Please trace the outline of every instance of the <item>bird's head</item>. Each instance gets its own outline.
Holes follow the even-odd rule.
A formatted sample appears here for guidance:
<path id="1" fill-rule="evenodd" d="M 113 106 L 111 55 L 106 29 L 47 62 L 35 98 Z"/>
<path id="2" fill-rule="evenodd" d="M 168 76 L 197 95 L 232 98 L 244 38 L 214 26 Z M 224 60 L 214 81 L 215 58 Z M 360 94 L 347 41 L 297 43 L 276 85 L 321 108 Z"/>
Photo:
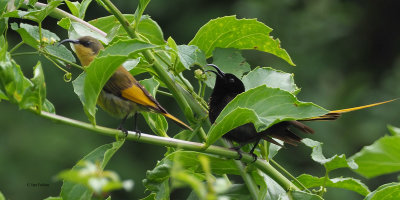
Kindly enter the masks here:
<path id="1" fill-rule="evenodd" d="M 100 41 L 90 36 L 84 36 L 77 39 L 66 39 L 60 42 L 60 44 L 67 42 L 73 43 L 73 44 L 75 48 L 76 54 L 80 61 L 83 66 L 85 66 L 89 65 L 101 49 L 105 49 L 104 48 Z"/>
<path id="2" fill-rule="evenodd" d="M 234 75 L 229 73 L 225 73 L 216 66 L 217 65 L 212 64 L 208 64 L 208 66 L 210 66 L 216 69 L 216 71 L 210 70 L 207 71 L 212 72 L 216 74 L 216 80 L 215 84 L 214 89 L 215 92 L 224 93 L 229 93 L 237 95 L 245 91 L 245 88 L 243 82 L 238 78 Z"/>

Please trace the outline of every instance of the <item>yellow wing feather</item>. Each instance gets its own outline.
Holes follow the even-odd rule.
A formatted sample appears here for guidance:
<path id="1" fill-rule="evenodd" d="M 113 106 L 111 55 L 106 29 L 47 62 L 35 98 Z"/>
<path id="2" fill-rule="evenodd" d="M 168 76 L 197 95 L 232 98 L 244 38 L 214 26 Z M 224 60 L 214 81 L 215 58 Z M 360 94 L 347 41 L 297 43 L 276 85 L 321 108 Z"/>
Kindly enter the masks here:
<path id="1" fill-rule="evenodd" d="M 141 88 L 134 84 L 133 86 L 123 90 L 121 90 L 121 96 L 125 98 L 138 104 L 142 105 L 146 107 L 150 107 L 154 109 L 159 111 L 160 110 L 155 102 L 146 95 Z"/>

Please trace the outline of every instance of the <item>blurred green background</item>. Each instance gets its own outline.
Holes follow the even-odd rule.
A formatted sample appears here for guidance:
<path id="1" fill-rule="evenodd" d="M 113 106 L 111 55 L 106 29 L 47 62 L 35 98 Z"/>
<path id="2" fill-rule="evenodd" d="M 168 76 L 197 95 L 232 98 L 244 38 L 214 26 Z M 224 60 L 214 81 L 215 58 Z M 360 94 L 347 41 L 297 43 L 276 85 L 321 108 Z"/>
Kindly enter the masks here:
<path id="1" fill-rule="evenodd" d="M 310 101 L 331 110 L 367 104 L 399 97 L 400 61 L 400 50 L 399 1 L 361 1 L 285 0 L 277 1 L 249 0 L 245 1 L 233 0 L 216 1 L 206 0 L 178 0 L 172 1 L 152 0 L 145 12 L 158 22 L 163 30 L 165 39 L 171 36 L 180 44 L 187 44 L 201 26 L 213 18 L 229 15 L 236 15 L 240 18 L 256 18 L 275 30 L 270 34 L 282 41 L 281 46 L 288 51 L 297 66 L 293 67 L 273 56 L 255 51 L 243 51 L 244 55 L 252 66 L 269 66 L 288 72 L 294 73 L 297 85 L 303 89 L 297 97 L 303 101 Z M 41 199 L 59 194 L 61 183 L 53 178 L 60 171 L 70 168 L 82 157 L 100 145 L 112 142 L 113 138 L 98 135 L 88 131 L 52 122 L 27 111 L 20 111 L 17 106 L 4 101 L 0 105 L 0 189 L 8 199 Z M 317 134 L 304 136 L 324 143 L 324 152 L 326 156 L 344 153 L 349 157 L 387 133 L 386 124 L 400 126 L 399 113 L 400 101 L 389 104 L 344 115 L 341 119 L 333 122 L 308 122 Z M 117 153 L 105 169 L 117 171 L 122 179 L 132 179 L 135 183 L 134 189 L 128 193 L 122 191 L 116 192 L 112 199 L 137 199 L 146 196 L 141 180 L 145 178 L 146 170 L 152 169 L 163 156 L 166 148 L 128 141 Z M 87 121 L 80 102 L 73 91 L 72 84 L 63 81 L 63 73 L 41 57 L 46 77 L 48 99 L 55 105 L 57 114 L 80 120 Z M 310 158 L 311 150 L 302 145 L 295 147 L 288 146 L 277 155 L 276 160 L 296 177 L 304 172 L 323 177 L 324 171 L 322 167 L 312 162 Z M 362 180 L 373 190 L 381 184 L 397 180 L 397 175 L 389 175 L 368 180 L 346 169 L 331 173 L 331 178 L 338 176 L 352 176 Z M 325 199 L 363 199 L 356 193 L 338 189 L 329 188 Z M 32 77 L 32 67 L 36 64 L 37 56 L 15 57 L 27 77 Z M 89 20 L 108 15 L 102 7 L 92 1 L 85 19 Z M 123 13 L 132 13 L 136 10 L 137 1 L 113 1 Z M 112 118 L 100 110 L 98 116 L 98 124 L 109 127 L 117 127 L 119 121 Z M 56 20 L 48 18 L 43 27 L 59 34 L 60 38 L 67 38 L 67 32 L 56 25 Z M 183 118 L 177 106 L 167 102 L 168 98 L 161 96 L 156 98 L 176 117 Z M 15 31 L 10 30 L 7 36 L 11 47 L 21 40 Z M 151 133 L 141 117 L 139 129 L 146 133 Z M 32 183 L 47 183 L 50 187 L 26 187 Z M 170 122 L 170 136 L 181 130 Z M 24 47 L 17 52 L 32 51 L 29 47 Z M 184 73 L 188 77 L 192 77 L 193 71 Z M 173 194 L 172 199 L 180 199 L 180 195 Z M 131 119 L 127 128 L 134 128 Z M 79 71 L 71 69 L 77 77 Z"/>

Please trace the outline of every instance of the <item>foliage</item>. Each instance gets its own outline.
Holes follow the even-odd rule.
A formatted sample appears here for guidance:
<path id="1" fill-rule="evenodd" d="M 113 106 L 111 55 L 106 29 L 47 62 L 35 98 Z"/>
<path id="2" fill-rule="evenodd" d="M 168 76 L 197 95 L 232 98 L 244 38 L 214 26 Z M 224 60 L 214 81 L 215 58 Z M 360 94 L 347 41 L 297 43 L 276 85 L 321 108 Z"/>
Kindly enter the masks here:
<path id="1" fill-rule="evenodd" d="M 186 187 L 192 189 L 187 199 L 322 199 L 327 187 L 340 188 L 356 192 L 368 199 L 399 199 L 399 183 L 388 183 L 371 192 L 366 185 L 356 178 L 348 177 L 330 178 L 330 172 L 340 168 L 347 168 L 369 178 L 399 171 L 400 158 L 398 145 L 400 141 L 398 128 L 388 127 L 393 136 L 385 136 L 348 159 L 344 154 L 326 158 L 322 152 L 322 143 L 304 138 L 303 143 L 312 149 L 311 159 L 325 167 L 325 177 L 318 177 L 308 174 L 303 174 L 295 178 L 285 171 L 280 173 L 266 161 L 276 156 L 280 148 L 265 142 L 259 145 L 259 161 L 247 166 L 228 158 L 233 158 L 237 154 L 226 149 L 222 150 L 211 146 L 219 140 L 227 131 L 246 123 L 253 122 L 258 132 L 282 121 L 304 119 L 322 115 L 330 111 L 312 103 L 299 101 L 296 96 L 300 91 L 296 85 L 292 74 L 266 67 L 252 68 L 242 55 L 242 51 L 251 49 L 271 54 L 286 61 L 290 65 L 295 65 L 286 50 L 280 47 L 280 39 L 273 39 L 270 33 L 272 29 L 256 19 L 239 19 L 235 16 L 228 16 L 212 19 L 202 27 L 188 44 L 178 45 L 171 36 L 165 42 L 162 28 L 149 16 L 143 14 L 149 1 L 141 0 L 134 14 L 122 15 L 109 0 L 97 0 L 111 15 L 85 22 L 84 17 L 91 0 L 79 2 L 57 0 L 51 1 L 43 7 L 38 7 L 35 1 L 24 2 L 18 1 L 0 1 L 0 23 L 5 24 L 0 30 L 0 100 L 6 100 L 18 105 L 20 109 L 26 109 L 39 113 L 55 113 L 54 105 L 46 98 L 46 83 L 43 69 L 40 60 L 33 68 L 33 78 L 26 78 L 14 57 L 30 53 L 42 55 L 65 73 L 64 80 L 68 83 L 73 77 L 67 66 L 73 66 L 84 71 L 72 81 L 74 90 L 81 102 L 88 119 L 93 126 L 87 125 L 92 130 L 99 132 L 104 130 L 96 126 L 96 105 L 97 99 L 104 85 L 118 67 L 123 64 L 133 75 L 146 74 L 152 77 L 141 82 L 153 96 L 167 88 L 175 100 L 195 131 L 189 135 L 187 130 L 175 135 L 177 139 L 206 143 L 200 148 L 195 148 L 198 143 L 189 143 L 184 147 L 172 144 L 175 140 L 168 138 L 168 124 L 163 116 L 152 113 L 143 113 L 146 122 L 154 133 L 159 136 L 146 142 L 169 147 L 165 155 L 153 169 L 148 171 L 143 182 L 148 192 L 146 199 L 169 199 L 173 189 Z M 122 182 L 116 172 L 104 169 L 112 157 L 124 143 L 117 134 L 117 141 L 97 148 L 87 155 L 71 169 L 59 173 L 58 177 L 64 181 L 59 197 L 51 197 L 47 199 L 111 199 L 110 192 L 120 189 L 130 189 L 132 182 Z M 210 57 L 225 72 L 232 73 L 241 78 L 246 86 L 246 92 L 239 95 L 222 111 L 216 122 L 210 126 L 206 121 L 207 105 L 204 99 L 204 91 L 207 86 L 212 88 L 214 80 L 209 74 L 202 73 L 209 68 L 205 65 Z M 78 66 L 72 52 L 65 47 L 54 44 L 61 39 L 55 34 L 41 27 L 42 23 L 62 2 L 66 4 L 75 19 L 70 15 L 59 17 L 58 25 L 67 31 L 71 38 L 87 35 L 91 35 L 103 41 L 106 46 L 88 67 Z M 8 46 L 7 31 L 14 31 L 20 35 L 22 41 L 10 50 Z M 195 86 L 184 77 L 183 73 L 197 68 L 196 77 L 199 82 L 199 89 L 195 91 Z M 35 52 L 14 53 L 23 44 L 30 46 Z M 241 175 L 245 183 L 234 184 L 230 175 Z M 20 23 L 9 23 L 10 18 L 21 19 Z M 293 179 L 291 184 L 282 173 Z M 307 188 L 320 188 L 310 192 Z M 38 25 L 30 25 L 24 22 L 32 22 Z M 68 124 L 78 126 L 77 121 Z M 201 135 L 197 141 L 193 135 Z M 141 142 L 146 140 L 136 138 Z"/>

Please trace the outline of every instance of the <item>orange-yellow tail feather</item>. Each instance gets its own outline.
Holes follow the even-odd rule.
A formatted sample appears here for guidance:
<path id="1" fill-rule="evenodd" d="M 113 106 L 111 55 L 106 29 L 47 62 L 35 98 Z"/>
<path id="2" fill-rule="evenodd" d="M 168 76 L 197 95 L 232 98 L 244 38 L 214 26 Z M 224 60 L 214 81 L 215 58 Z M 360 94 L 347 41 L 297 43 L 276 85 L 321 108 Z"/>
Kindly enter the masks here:
<path id="1" fill-rule="evenodd" d="M 380 105 L 391 102 L 397 100 L 397 97 L 396 99 L 375 103 L 362 106 L 355 107 L 351 108 L 337 110 L 331 111 L 327 114 L 321 116 L 309 118 L 308 119 L 300 120 L 301 121 L 305 121 L 324 120 L 335 120 L 337 119 L 342 115 L 340 114 L 345 113 L 363 109 Z"/>
<path id="2" fill-rule="evenodd" d="M 180 120 L 168 113 L 159 113 L 162 114 L 164 116 L 169 118 L 175 122 L 175 123 L 183 128 L 187 128 L 188 130 L 193 131 L 193 129 L 189 126 Z"/>

